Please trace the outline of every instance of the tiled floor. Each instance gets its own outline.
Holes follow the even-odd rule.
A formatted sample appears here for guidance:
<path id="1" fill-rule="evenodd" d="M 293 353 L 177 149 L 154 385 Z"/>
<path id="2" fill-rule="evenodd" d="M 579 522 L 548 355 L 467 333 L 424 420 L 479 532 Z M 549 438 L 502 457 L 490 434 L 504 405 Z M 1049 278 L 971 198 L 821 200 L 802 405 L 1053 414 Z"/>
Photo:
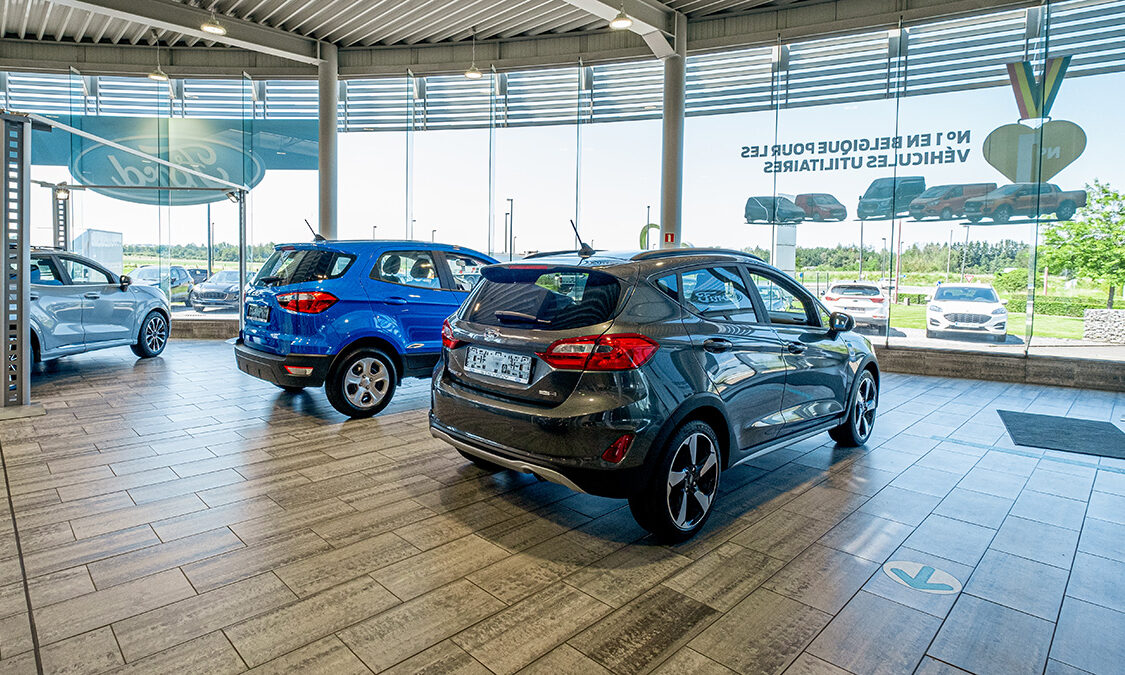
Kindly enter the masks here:
<path id="1" fill-rule="evenodd" d="M 138 361 L 125 349 L 70 358 L 33 375 L 34 395 L 50 409 L 45 417 L 0 423 L 0 437 L 23 550 L 22 569 L 5 497 L 0 515 L 0 673 L 35 673 L 37 652 L 46 672 L 93 673 L 122 668 L 139 672 L 535 672 L 953 673 L 1124 672 L 1125 657 L 1125 462 L 1012 446 L 994 411 L 998 408 L 1121 421 L 1125 394 L 886 375 L 874 439 L 864 450 L 837 449 L 821 435 L 724 474 L 719 508 L 701 537 L 677 547 L 655 546 L 633 522 L 624 502 L 588 497 L 519 474 L 484 474 L 427 433 L 425 382 L 408 383 L 391 408 L 374 420 L 347 422 L 330 410 L 320 390 L 293 396 L 236 372 L 228 344 L 179 341 L 160 360 Z M 954 578 L 898 568 L 918 585 L 959 594 L 919 591 L 884 568 L 886 561 L 914 562 Z M 25 602 L 24 569 L 33 609 L 34 641 Z"/>

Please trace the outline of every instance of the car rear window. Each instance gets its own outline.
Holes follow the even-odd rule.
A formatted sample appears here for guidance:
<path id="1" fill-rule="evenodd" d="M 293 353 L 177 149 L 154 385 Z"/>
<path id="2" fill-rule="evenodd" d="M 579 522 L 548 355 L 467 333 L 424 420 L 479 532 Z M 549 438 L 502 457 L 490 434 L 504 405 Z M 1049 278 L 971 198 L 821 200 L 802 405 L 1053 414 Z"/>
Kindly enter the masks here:
<path id="1" fill-rule="evenodd" d="M 275 251 L 262 267 L 255 280 L 254 286 L 277 285 L 285 285 L 336 278 L 344 274 L 354 260 L 355 256 L 334 251 L 310 249 L 280 249 Z"/>
<path id="2" fill-rule="evenodd" d="M 482 270 L 484 278 L 480 283 L 466 314 L 466 320 L 484 325 L 521 327 L 548 330 L 568 330 L 599 324 L 611 318 L 617 306 L 621 291 L 621 283 L 613 276 L 602 272 L 569 268 L 549 268 L 537 266 L 487 267 Z"/>
<path id="3" fill-rule="evenodd" d="M 840 285 L 838 286 L 833 286 L 828 293 L 830 295 L 855 296 L 868 297 L 876 297 L 881 295 L 879 289 L 875 287 L 862 285 Z"/>

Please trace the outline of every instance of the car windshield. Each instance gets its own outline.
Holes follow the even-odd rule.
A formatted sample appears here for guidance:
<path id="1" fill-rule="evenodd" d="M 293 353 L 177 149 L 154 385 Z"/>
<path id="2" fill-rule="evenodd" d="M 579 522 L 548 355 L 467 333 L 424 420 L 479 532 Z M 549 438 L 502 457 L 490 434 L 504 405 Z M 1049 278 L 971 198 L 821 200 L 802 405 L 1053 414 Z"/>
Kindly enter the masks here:
<path id="1" fill-rule="evenodd" d="M 999 188 L 992 193 L 993 195 L 1002 196 L 1006 195 L 1011 194 L 1021 189 L 1023 186 L 1019 184 L 1011 184 Z"/>
<path id="2" fill-rule="evenodd" d="M 254 285 L 259 287 L 269 285 L 285 285 L 336 278 L 344 274 L 356 257 L 335 251 L 318 249 L 289 249 L 283 248 L 275 251 L 262 267 L 255 280 Z"/>
<path id="3" fill-rule="evenodd" d="M 876 297 L 882 294 L 876 286 L 858 285 L 840 285 L 834 286 L 828 291 L 828 295 L 852 296 L 857 297 Z"/>
<path id="4" fill-rule="evenodd" d="M 161 276 L 159 268 L 150 266 L 136 269 L 130 275 L 131 278 L 135 280 L 150 281 L 158 281 Z"/>
<path id="5" fill-rule="evenodd" d="M 209 283 L 238 283 L 238 272 L 234 270 L 225 270 L 223 271 L 217 272 L 208 279 Z"/>
<path id="6" fill-rule="evenodd" d="M 919 198 L 923 198 L 928 199 L 933 198 L 937 198 L 943 195 L 949 188 L 948 186 L 935 186 L 937 187 L 932 187 L 926 190 L 919 195 Z"/>
<path id="7" fill-rule="evenodd" d="M 609 319 L 616 309 L 621 291 L 621 284 L 615 277 L 603 272 L 564 267 L 546 268 L 539 266 L 513 266 L 482 269 L 484 280 L 479 283 L 465 318 L 471 322 L 493 326 L 510 326 L 551 330 L 566 330 L 599 324 Z"/>
<path id="8" fill-rule="evenodd" d="M 872 185 L 865 194 L 865 198 L 872 199 L 878 199 L 891 198 L 893 191 L 892 184 L 888 183 L 877 185 Z"/>
<path id="9" fill-rule="evenodd" d="M 837 204 L 835 198 L 830 195 L 816 195 L 813 200 L 816 204 L 824 206 L 833 206 Z"/>
<path id="10" fill-rule="evenodd" d="M 994 303 L 998 303 L 998 298 L 994 290 L 989 287 L 974 287 L 942 286 L 937 289 L 934 298 L 935 301 L 954 301 L 971 302 Z"/>

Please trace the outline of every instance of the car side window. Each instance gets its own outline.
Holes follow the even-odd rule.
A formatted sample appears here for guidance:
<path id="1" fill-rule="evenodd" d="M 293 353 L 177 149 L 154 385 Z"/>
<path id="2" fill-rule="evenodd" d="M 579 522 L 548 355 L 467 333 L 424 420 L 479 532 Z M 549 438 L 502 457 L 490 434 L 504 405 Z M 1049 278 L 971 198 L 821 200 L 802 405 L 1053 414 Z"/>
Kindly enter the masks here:
<path id="1" fill-rule="evenodd" d="M 103 271 L 71 258 L 64 258 L 63 261 L 72 284 L 100 284 L 104 285 L 113 283 L 108 274 Z"/>
<path id="2" fill-rule="evenodd" d="M 488 263 L 464 254 L 445 252 L 444 257 L 454 284 L 453 290 L 466 291 L 472 290 L 481 278 L 480 268 Z"/>
<path id="3" fill-rule="evenodd" d="M 421 251 L 391 251 L 381 255 L 371 273 L 371 278 L 391 283 L 399 284 L 422 288 L 441 289 L 441 284 L 433 258 L 429 252 Z"/>
<path id="4" fill-rule="evenodd" d="M 752 298 L 737 268 L 729 267 L 713 267 L 684 272 L 680 275 L 684 304 L 701 316 L 732 321 L 754 323 L 758 321 Z"/>
<path id="5" fill-rule="evenodd" d="M 657 278 L 653 283 L 658 289 L 674 300 L 679 300 L 679 282 L 678 275 L 673 274 Z"/>
<path id="6" fill-rule="evenodd" d="M 53 261 L 48 257 L 33 257 L 31 261 L 30 276 L 30 281 L 33 284 L 46 285 L 62 285 L 62 280 L 56 269 Z"/>
<path id="7" fill-rule="evenodd" d="M 757 289 L 772 323 L 782 325 L 795 325 L 818 326 L 819 320 L 814 302 L 795 291 L 790 284 L 758 272 L 749 271 L 749 278 Z"/>

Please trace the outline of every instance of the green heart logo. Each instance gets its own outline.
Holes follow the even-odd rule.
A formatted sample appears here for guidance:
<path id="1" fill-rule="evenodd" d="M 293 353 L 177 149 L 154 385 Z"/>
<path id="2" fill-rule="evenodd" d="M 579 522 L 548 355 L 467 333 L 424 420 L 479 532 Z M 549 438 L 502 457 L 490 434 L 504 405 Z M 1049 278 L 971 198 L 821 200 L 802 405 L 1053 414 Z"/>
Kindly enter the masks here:
<path id="1" fill-rule="evenodd" d="M 1032 182 L 1050 180 L 1080 156 L 1086 147 L 1086 136 L 1082 128 L 1072 122 L 1050 120 L 1037 129 L 1021 124 L 1006 124 L 992 131 L 984 141 L 982 151 L 986 161 L 1012 182 Z"/>

